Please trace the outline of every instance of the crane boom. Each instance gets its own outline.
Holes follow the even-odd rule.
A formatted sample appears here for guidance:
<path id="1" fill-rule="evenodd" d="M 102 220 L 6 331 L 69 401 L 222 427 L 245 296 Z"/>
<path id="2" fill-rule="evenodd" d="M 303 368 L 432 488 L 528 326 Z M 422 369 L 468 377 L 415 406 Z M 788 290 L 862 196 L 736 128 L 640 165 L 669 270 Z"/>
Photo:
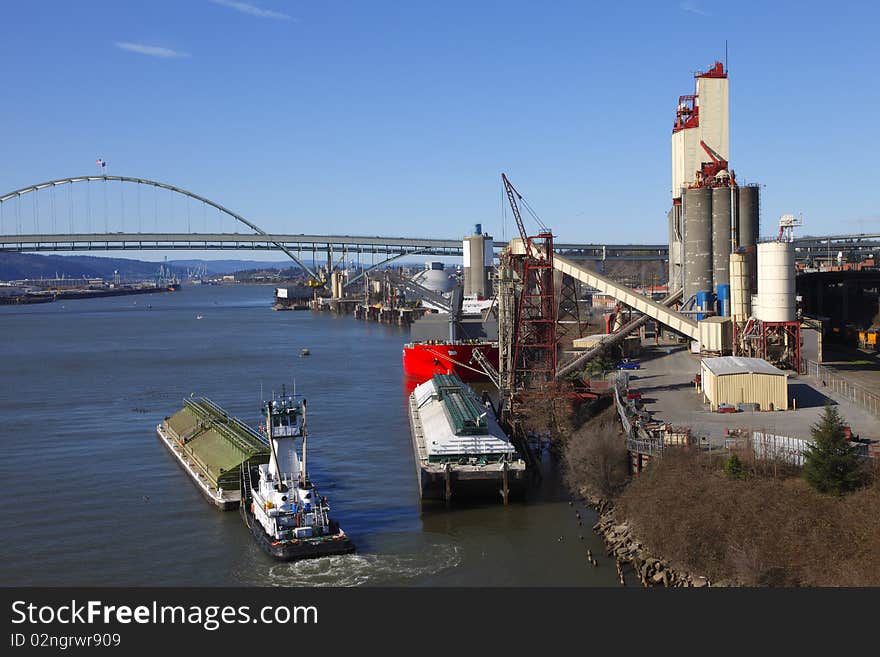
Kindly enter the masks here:
<path id="1" fill-rule="evenodd" d="M 514 188 L 504 173 L 502 173 L 502 179 L 505 189 L 522 241 L 527 256 L 531 258 L 531 250 L 530 241 L 526 232 L 517 200 L 522 198 L 521 194 Z"/>

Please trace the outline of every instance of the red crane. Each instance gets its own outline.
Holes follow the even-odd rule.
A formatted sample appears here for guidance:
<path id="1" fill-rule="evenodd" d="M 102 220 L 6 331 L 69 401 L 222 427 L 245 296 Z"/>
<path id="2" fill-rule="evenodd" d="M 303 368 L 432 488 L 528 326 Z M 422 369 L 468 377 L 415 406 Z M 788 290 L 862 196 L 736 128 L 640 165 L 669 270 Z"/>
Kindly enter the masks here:
<path id="1" fill-rule="evenodd" d="M 523 198 L 502 172 L 502 181 L 523 243 L 524 253 L 521 272 L 522 288 L 517 311 L 514 338 L 514 388 L 523 388 L 539 394 L 549 394 L 555 378 L 557 363 L 557 310 L 554 291 L 553 262 L 553 237 L 551 231 L 545 228 L 536 236 L 529 236 L 526 232 L 519 206 L 520 201 L 528 207 Z M 535 247 L 534 240 L 543 240 L 539 249 Z"/>
<path id="2" fill-rule="evenodd" d="M 522 195 L 515 189 L 506 176 L 506 174 L 502 173 L 502 179 L 509 202 L 527 257 L 532 257 L 531 248 L 531 241 L 526 232 L 517 199 L 523 200 Z"/>
<path id="3" fill-rule="evenodd" d="M 701 140 L 700 145 L 705 152 L 709 155 L 711 162 L 703 162 L 698 177 L 697 187 L 726 186 L 723 182 L 719 184 L 716 178 L 720 173 L 726 171 L 729 175 L 729 186 L 735 186 L 735 182 L 733 173 L 729 171 L 729 165 L 728 161 Z"/>

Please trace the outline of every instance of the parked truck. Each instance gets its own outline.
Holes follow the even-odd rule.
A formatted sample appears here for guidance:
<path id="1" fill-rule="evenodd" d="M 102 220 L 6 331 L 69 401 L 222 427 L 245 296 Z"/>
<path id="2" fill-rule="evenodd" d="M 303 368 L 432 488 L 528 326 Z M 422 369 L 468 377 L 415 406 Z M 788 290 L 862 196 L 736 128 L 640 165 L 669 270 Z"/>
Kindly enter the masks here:
<path id="1" fill-rule="evenodd" d="M 865 330 L 859 331 L 859 345 L 861 348 L 876 351 L 880 348 L 880 327 L 875 326 Z"/>

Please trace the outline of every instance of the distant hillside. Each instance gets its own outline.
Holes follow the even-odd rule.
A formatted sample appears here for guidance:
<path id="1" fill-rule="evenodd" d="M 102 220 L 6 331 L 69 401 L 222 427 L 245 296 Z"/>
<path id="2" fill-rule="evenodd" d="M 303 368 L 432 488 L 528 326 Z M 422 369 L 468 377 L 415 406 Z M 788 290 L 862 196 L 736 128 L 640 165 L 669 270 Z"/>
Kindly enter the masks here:
<path id="1" fill-rule="evenodd" d="M 209 276 L 228 274 L 245 270 L 285 269 L 297 265 L 288 259 L 282 261 L 272 262 L 245 260 L 213 260 L 189 259 L 187 260 L 168 260 L 169 266 L 184 270 L 195 270 L 203 265 L 207 270 Z"/>
<path id="2" fill-rule="evenodd" d="M 67 255 L 46 255 L 0 252 L 0 280 L 10 280 L 64 277 L 68 278 L 95 277 L 111 279 L 116 269 L 122 279 L 148 279 L 156 276 L 161 263 L 153 261 L 95 256 Z M 290 259 L 276 261 L 182 259 L 168 261 L 168 266 L 180 277 L 186 276 L 188 271 L 206 270 L 209 277 L 242 272 L 280 270 L 294 278 L 300 269 Z M 408 265 L 420 269 L 424 264 L 418 262 L 408 263 L 398 261 L 395 266 Z"/>
<path id="3" fill-rule="evenodd" d="M 69 278 L 96 277 L 112 279 L 116 269 L 122 279 L 146 279 L 156 277 L 161 263 L 129 259 L 87 256 L 66 256 L 27 254 L 10 252 L 0 252 L 0 280 L 10 280 L 63 277 Z M 179 275 L 185 274 L 187 268 L 171 267 Z"/>

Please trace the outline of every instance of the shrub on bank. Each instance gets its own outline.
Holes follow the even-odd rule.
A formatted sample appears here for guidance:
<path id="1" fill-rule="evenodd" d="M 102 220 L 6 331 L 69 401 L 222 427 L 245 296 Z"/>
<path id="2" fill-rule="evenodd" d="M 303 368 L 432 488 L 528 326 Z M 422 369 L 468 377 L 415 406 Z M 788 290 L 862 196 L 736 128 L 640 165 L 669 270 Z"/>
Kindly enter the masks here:
<path id="1" fill-rule="evenodd" d="M 607 407 L 594 418 L 573 432 L 565 443 L 563 450 L 565 475 L 569 486 L 572 490 L 588 489 L 593 494 L 606 499 L 616 496 L 625 487 L 629 480 L 628 456 L 617 416 L 617 412 L 613 405 Z"/>

